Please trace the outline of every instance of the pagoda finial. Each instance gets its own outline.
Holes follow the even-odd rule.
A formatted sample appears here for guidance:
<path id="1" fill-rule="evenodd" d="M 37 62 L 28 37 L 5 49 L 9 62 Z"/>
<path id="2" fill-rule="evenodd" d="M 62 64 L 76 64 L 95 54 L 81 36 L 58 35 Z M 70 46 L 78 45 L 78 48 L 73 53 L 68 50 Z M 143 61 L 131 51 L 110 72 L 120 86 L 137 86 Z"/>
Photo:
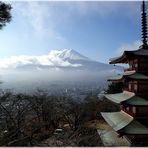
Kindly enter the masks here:
<path id="1" fill-rule="evenodd" d="M 142 3 L 141 12 L 141 16 L 142 30 L 142 41 L 143 45 L 141 46 L 147 46 L 147 21 L 146 10 L 145 1 L 143 0 Z"/>

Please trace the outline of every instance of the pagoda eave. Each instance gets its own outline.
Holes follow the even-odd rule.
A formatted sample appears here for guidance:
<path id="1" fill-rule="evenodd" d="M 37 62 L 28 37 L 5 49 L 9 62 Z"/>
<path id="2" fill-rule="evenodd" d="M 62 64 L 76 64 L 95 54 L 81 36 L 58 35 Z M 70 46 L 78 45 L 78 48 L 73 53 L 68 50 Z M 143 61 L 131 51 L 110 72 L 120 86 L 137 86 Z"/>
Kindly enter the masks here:
<path id="1" fill-rule="evenodd" d="M 129 71 L 131 72 L 126 72 L 122 74 L 120 74 L 116 76 L 111 77 L 107 80 L 110 81 L 120 82 L 125 79 L 128 80 L 139 80 L 143 81 L 144 80 L 148 80 L 148 76 L 140 73 L 138 73 L 134 71 Z"/>
<path id="2" fill-rule="evenodd" d="M 127 63 L 127 59 L 125 53 L 125 51 L 122 56 L 110 59 L 110 60 L 109 64 L 113 64 L 122 63 Z"/>
<path id="3" fill-rule="evenodd" d="M 119 57 L 110 59 L 110 60 L 109 64 L 113 64 L 122 63 L 128 63 L 128 59 L 133 58 L 134 57 L 134 53 L 133 55 L 134 51 L 124 51 L 122 55 Z"/>
<path id="4" fill-rule="evenodd" d="M 143 125 L 139 122 L 134 119 L 133 117 L 121 110 L 120 112 L 102 112 L 101 114 L 102 116 L 105 120 L 116 132 L 128 135 L 147 135 L 148 133 L 148 127 L 147 127 Z"/>
<path id="5" fill-rule="evenodd" d="M 141 49 L 140 47 L 140 49 L 132 51 L 124 51 L 124 53 L 119 57 L 110 59 L 110 62 L 108 63 L 112 64 L 123 63 L 128 63 L 128 59 L 137 58 L 147 57 L 148 55 L 148 49 L 147 48 L 143 48 Z"/>
<path id="6" fill-rule="evenodd" d="M 107 79 L 109 80 L 106 81 L 111 81 L 111 82 L 115 81 L 116 82 L 121 82 L 123 79 L 123 75 L 119 74 L 121 75 L 114 76 Z"/>
<path id="7" fill-rule="evenodd" d="M 121 93 L 112 94 L 108 94 L 104 95 L 107 99 L 115 103 L 119 104 L 124 101 L 129 99 L 135 95 L 136 94 L 126 91 L 125 91 Z"/>
<path id="8" fill-rule="evenodd" d="M 132 119 L 134 120 L 130 122 L 127 126 L 117 132 L 122 133 L 123 133 L 127 135 L 147 135 L 148 133 L 148 127 L 146 126 L 145 126 L 139 122 L 134 119 Z"/>
<path id="9" fill-rule="evenodd" d="M 129 124 L 133 119 L 134 118 L 123 111 L 120 112 L 101 112 L 102 117 L 103 117 L 108 124 L 116 131 L 119 131 L 120 130 Z"/>
<path id="10" fill-rule="evenodd" d="M 148 100 L 145 99 L 141 97 L 137 96 L 133 93 L 126 91 L 122 92 L 124 93 L 109 94 L 106 94 L 105 97 L 109 100 L 117 104 L 126 104 L 132 106 L 147 106 L 148 104 Z"/>

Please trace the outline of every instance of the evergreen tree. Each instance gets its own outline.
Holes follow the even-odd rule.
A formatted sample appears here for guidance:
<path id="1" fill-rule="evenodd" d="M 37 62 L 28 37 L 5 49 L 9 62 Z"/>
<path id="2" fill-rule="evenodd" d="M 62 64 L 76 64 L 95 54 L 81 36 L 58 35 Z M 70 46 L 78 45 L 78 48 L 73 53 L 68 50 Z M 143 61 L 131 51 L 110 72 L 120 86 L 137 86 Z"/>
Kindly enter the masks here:
<path id="1" fill-rule="evenodd" d="M 5 24 L 10 22 L 12 17 L 10 12 L 12 8 L 10 4 L 7 4 L 3 2 L 0 2 L 0 29 L 1 29 L 5 26 L 7 25 Z"/>

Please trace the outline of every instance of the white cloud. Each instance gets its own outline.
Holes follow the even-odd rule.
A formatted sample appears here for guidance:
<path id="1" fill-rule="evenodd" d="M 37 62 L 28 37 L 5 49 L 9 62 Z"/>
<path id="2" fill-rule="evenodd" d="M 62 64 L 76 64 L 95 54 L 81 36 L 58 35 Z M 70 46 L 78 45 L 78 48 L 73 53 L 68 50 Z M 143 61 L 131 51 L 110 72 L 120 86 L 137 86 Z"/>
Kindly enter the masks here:
<path id="1" fill-rule="evenodd" d="M 132 20 L 135 19 L 140 10 L 138 2 L 90 2 L 92 1 L 84 2 L 78 1 L 70 2 L 72 1 L 62 2 L 51 2 L 45 1 L 41 2 L 41 1 L 37 2 L 33 1 L 27 2 L 12 2 L 13 10 L 18 15 L 19 15 L 18 19 L 16 15 L 13 16 L 15 17 L 25 24 L 26 24 L 27 27 L 21 32 L 18 34 L 27 34 L 25 39 L 28 39 L 30 36 L 35 38 L 36 40 L 36 35 L 40 37 L 39 40 L 40 42 L 40 39 L 44 41 L 48 39 L 49 41 L 51 38 L 53 44 L 57 43 L 54 41 L 59 41 L 61 45 L 66 45 L 71 43 L 68 43 L 69 40 L 65 34 L 66 31 L 64 32 L 61 31 L 62 25 L 66 25 L 66 27 L 71 27 L 69 22 L 74 21 L 76 17 L 80 17 L 80 21 L 81 19 L 83 25 L 83 17 L 88 17 L 88 19 L 91 14 L 94 14 L 98 16 L 106 19 L 106 17 L 110 17 L 113 14 L 117 15 L 116 14 L 120 13 L 120 11 L 124 11 L 125 12 L 121 14 L 132 18 Z M 33 35 L 31 34 L 35 34 L 35 36 Z M 17 19 L 16 22 L 18 21 Z"/>
<path id="2" fill-rule="evenodd" d="M 17 14 L 18 15 L 22 17 L 22 20 L 24 20 L 24 24 L 26 22 L 30 24 L 31 26 L 32 24 L 33 29 L 35 29 L 36 31 L 40 31 L 45 28 L 43 26 L 44 21 L 45 17 L 44 19 L 44 14 L 46 10 L 47 9 L 45 9 L 42 7 L 41 6 L 39 10 L 39 2 L 18 2 L 16 3 L 12 3 L 13 9 Z"/>
<path id="3" fill-rule="evenodd" d="M 134 41 L 133 43 L 129 44 L 125 44 L 118 48 L 117 50 L 117 54 L 120 55 L 125 51 L 136 50 L 138 49 L 141 44 L 141 41 Z"/>
<path id="4" fill-rule="evenodd" d="M 58 57 L 59 51 L 51 51 L 48 55 L 36 56 L 27 56 L 23 55 L 17 56 L 12 56 L 8 58 L 1 58 L 0 61 L 0 68 L 8 69 L 11 68 L 11 69 L 13 68 L 17 68 L 19 66 L 30 65 L 37 66 L 39 65 L 44 66 L 57 67 L 55 66 L 60 67 L 79 67 L 82 65 L 80 64 L 71 64 L 69 61 L 65 60 L 62 59 Z"/>
<path id="5" fill-rule="evenodd" d="M 107 2 L 99 1 L 101 2 L 95 1 L 94 2 L 88 1 L 68 1 L 62 2 L 54 1 L 41 1 L 35 2 L 37 1 L 33 1 L 29 2 L 13 2 L 14 8 L 18 14 L 22 16 L 22 20 L 24 18 L 30 23 L 35 31 L 42 33 L 44 33 L 52 36 L 53 35 L 57 36 L 57 40 L 62 38 L 56 29 L 57 25 L 62 25 L 63 21 L 70 21 L 75 14 L 77 14 L 77 16 L 87 16 L 93 13 L 103 17 L 105 16 L 109 16 L 114 13 L 115 14 L 116 14 L 121 11 L 126 10 L 124 14 L 125 15 L 132 18 L 136 16 L 135 14 L 139 14 L 139 4 L 136 3 L 138 2 Z"/>
<path id="6" fill-rule="evenodd" d="M 37 1 L 39 2 L 33 1 L 29 2 L 16 2 L 12 3 L 13 9 L 18 16 L 19 14 L 19 19 L 20 17 L 25 25 L 26 23 L 26 26 L 30 25 L 32 29 L 32 32 L 37 35 L 43 37 L 51 37 L 56 39 L 59 40 L 65 41 L 64 37 L 63 37 L 57 32 L 55 28 L 56 28 L 56 24 L 55 17 L 56 12 L 53 11 L 53 9 L 50 9 L 49 4 L 49 2 L 45 2 Z"/>

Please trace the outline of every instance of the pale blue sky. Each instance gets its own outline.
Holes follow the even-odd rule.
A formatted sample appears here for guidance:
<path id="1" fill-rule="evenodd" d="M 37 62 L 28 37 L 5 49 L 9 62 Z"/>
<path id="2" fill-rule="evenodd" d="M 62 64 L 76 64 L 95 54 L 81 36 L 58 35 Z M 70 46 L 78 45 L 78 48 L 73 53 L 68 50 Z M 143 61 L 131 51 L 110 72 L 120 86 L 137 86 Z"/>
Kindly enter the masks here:
<path id="1" fill-rule="evenodd" d="M 47 54 L 51 50 L 57 50 L 68 48 L 73 49 L 90 58 L 99 61 L 108 63 L 109 58 L 117 56 L 121 54 L 123 50 L 137 48 L 139 45 L 139 40 L 141 40 L 141 28 L 140 24 L 141 18 L 140 8 L 141 2 L 74 2 L 66 2 L 11 2 L 13 7 L 12 14 L 13 18 L 11 23 L 6 26 L 0 33 L 0 57 L 7 57 L 16 55 L 42 55 Z"/>

